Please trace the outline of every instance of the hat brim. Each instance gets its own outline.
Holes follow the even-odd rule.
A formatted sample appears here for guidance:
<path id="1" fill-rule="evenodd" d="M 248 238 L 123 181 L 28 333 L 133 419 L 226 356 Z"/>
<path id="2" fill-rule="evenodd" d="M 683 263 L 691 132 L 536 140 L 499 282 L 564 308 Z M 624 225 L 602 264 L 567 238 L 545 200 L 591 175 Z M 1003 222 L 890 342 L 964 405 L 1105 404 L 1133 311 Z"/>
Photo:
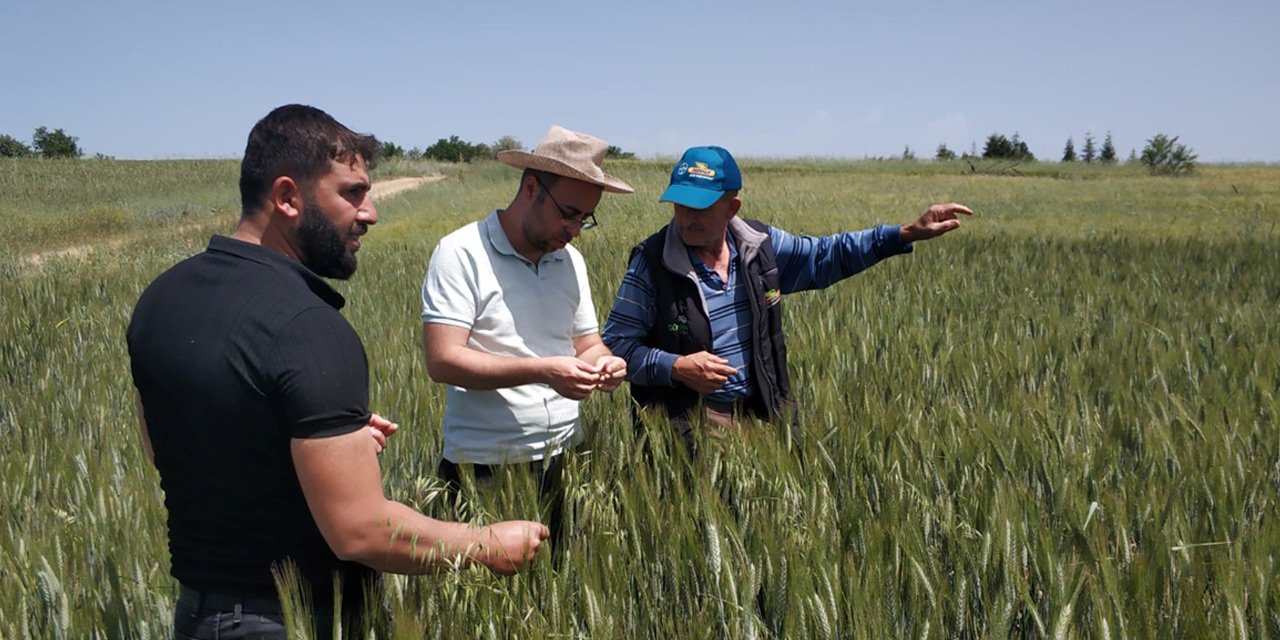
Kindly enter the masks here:
<path id="1" fill-rule="evenodd" d="M 500 162 L 519 169 L 533 169 L 601 186 L 606 192 L 626 194 L 634 193 L 634 189 L 622 180 L 602 172 L 597 175 L 588 174 L 559 160 L 523 151 L 509 150 L 497 153 L 497 158 Z"/>
<path id="2" fill-rule="evenodd" d="M 694 209 L 705 209 L 711 206 L 723 196 L 725 192 L 721 191 L 701 188 L 685 185 L 670 185 L 662 195 L 659 201 L 675 203 Z"/>

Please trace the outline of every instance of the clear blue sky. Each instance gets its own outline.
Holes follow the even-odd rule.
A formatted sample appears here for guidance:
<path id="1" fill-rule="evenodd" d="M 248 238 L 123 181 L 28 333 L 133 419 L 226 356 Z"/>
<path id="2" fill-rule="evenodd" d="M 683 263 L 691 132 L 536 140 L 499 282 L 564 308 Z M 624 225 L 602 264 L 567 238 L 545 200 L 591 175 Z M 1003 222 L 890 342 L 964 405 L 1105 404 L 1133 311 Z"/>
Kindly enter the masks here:
<path id="1" fill-rule="evenodd" d="M 34 127 L 64 128 L 86 151 L 126 158 L 238 157 L 252 124 L 274 106 L 297 101 L 321 107 L 352 127 L 411 148 L 454 134 L 481 143 L 511 134 L 531 148 L 552 123 L 586 131 L 645 157 L 678 155 L 688 145 L 719 144 L 742 156 L 895 156 L 908 145 L 921 157 L 931 157 L 939 142 L 963 153 L 992 133 L 1020 134 L 1039 158 L 1057 160 L 1069 135 L 1079 150 L 1088 131 L 1100 142 L 1109 130 L 1122 158 L 1156 132 L 1177 135 L 1206 161 L 1280 161 L 1280 0 L 1131 1 L 761 2 L 487 2 L 481 1 L 360 3 L 239 1 L 7 0 L 0 2 L 0 131 L 29 142 Z"/>

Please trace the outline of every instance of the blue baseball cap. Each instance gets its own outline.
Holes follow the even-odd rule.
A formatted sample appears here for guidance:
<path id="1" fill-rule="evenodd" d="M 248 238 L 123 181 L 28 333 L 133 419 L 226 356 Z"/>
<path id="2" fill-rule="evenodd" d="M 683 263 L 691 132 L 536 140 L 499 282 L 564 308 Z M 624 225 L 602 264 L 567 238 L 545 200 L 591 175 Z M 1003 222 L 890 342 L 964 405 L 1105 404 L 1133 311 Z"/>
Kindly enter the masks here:
<path id="1" fill-rule="evenodd" d="M 724 148 L 716 146 L 701 146 L 688 149 L 673 169 L 669 186 L 660 198 L 660 202 L 671 202 L 695 209 L 705 209 L 721 198 L 726 191 L 736 191 L 742 188 L 741 174 L 738 166 L 731 154 Z"/>

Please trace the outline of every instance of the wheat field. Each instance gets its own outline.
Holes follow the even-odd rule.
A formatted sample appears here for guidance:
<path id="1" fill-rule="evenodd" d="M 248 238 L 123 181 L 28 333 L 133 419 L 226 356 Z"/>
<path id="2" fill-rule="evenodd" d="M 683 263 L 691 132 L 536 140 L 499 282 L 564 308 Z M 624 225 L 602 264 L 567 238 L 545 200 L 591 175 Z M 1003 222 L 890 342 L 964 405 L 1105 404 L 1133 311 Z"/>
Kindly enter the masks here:
<path id="1" fill-rule="evenodd" d="M 1136 167 L 1035 164 L 1013 173 L 976 172 L 964 162 L 744 161 L 743 214 L 807 235 L 908 221 L 934 202 L 961 201 L 978 213 L 959 230 L 824 291 L 789 295 L 784 307 L 793 382 L 804 436 L 797 443 L 767 424 L 750 424 L 689 461 L 661 419 L 633 430 L 625 390 L 582 403 L 587 442 L 567 463 L 569 544 L 559 559 L 541 558 L 529 573 L 505 580 L 478 570 L 385 581 L 391 626 L 366 632 L 384 638 L 592 638 L 1255 638 L 1280 636 L 1280 322 L 1280 166 L 1210 165 L 1179 179 L 1150 177 Z M 134 162 L 0 161 L 0 300 L 0 638 L 165 637 L 176 587 L 168 569 L 162 494 L 137 438 L 124 334 L 133 304 L 151 278 L 235 224 L 237 163 L 229 161 Z M 439 458 L 444 389 L 428 380 L 420 350 L 419 289 L 433 245 L 443 234 L 510 202 L 518 173 L 499 164 L 425 166 L 397 163 L 378 168 L 377 177 L 443 171 L 448 179 L 379 203 L 380 221 L 365 238 L 358 275 L 337 287 L 349 298 L 344 313 L 363 338 L 370 359 L 372 408 L 402 424 L 382 462 L 387 494 L 442 519 L 539 518 L 531 478 L 515 475 L 455 511 L 445 507 L 434 471 Z M 603 324 L 631 247 L 668 220 L 670 208 L 657 202 L 670 166 L 663 161 L 620 161 L 605 167 L 637 188 L 634 196 L 606 195 L 597 212 L 600 225 L 577 240 L 591 270 L 593 296 Z"/>

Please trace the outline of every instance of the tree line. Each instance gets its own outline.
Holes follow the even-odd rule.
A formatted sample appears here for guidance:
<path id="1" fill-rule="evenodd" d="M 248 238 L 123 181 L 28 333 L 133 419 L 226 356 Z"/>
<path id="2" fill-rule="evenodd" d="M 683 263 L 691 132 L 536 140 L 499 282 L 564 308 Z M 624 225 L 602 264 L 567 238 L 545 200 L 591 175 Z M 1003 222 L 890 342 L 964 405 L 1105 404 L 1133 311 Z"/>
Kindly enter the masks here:
<path id="1" fill-rule="evenodd" d="M 47 127 L 41 126 L 34 131 L 30 145 L 8 134 L 0 134 L 0 157 L 9 157 L 78 158 L 83 155 L 83 151 L 78 144 L 78 138 L 70 135 L 60 128 L 50 131 Z"/>
<path id="2" fill-rule="evenodd" d="M 407 150 L 391 141 L 382 142 L 381 155 L 384 159 L 406 158 L 412 160 L 427 159 L 448 162 L 470 163 L 477 160 L 496 158 L 499 152 L 507 150 L 524 150 L 522 143 L 513 136 L 504 136 L 489 144 L 466 141 L 454 134 L 423 149 L 414 147 Z M 30 145 L 8 134 L 0 134 L 0 157 L 80 158 L 84 154 L 75 137 L 58 128 L 51 131 L 44 125 L 34 131 Z M 1178 137 L 1160 133 L 1147 140 L 1141 155 L 1131 150 L 1128 162 L 1139 162 L 1155 174 L 1179 174 L 1193 171 L 1197 163 L 1197 153 L 1178 141 Z M 1067 139 L 1060 162 L 1115 164 L 1119 159 L 1109 131 L 1099 148 L 1092 133 L 1085 133 L 1083 149 L 1077 154 L 1073 136 Z M 984 145 L 980 158 L 1020 161 L 1037 160 L 1024 140 L 1016 132 L 1010 137 L 997 133 L 989 134 Z M 944 143 L 938 146 L 934 159 L 940 161 L 957 160 L 957 154 Z M 610 145 L 606 157 L 618 159 L 633 159 L 635 154 Z M 915 155 L 908 146 L 902 156 L 904 160 L 915 160 Z M 975 149 L 959 158 L 978 157 Z"/>
<path id="3" fill-rule="evenodd" d="M 1193 150 L 1178 142 L 1178 137 L 1160 133 L 1147 140 L 1141 155 L 1131 150 L 1128 163 L 1140 163 L 1153 173 L 1169 175 L 1192 172 L 1196 166 L 1198 156 Z M 1060 162 L 1077 162 L 1107 164 L 1114 164 L 1119 160 L 1109 131 L 1101 146 L 1098 146 L 1092 133 L 1086 133 L 1084 146 L 1078 155 L 1076 151 L 1073 137 L 1068 136 Z M 998 133 L 991 133 L 986 141 L 980 158 L 1019 161 L 1036 161 L 1035 156 L 1016 132 L 1011 138 Z M 957 159 L 957 154 L 943 143 L 936 149 L 935 160 L 948 161 Z M 958 157 L 963 158 L 980 157 L 975 150 Z M 904 153 L 904 159 L 915 159 L 909 148 Z"/>
<path id="4" fill-rule="evenodd" d="M 429 159 L 447 162 L 470 163 L 476 160 L 495 159 L 499 152 L 510 150 L 523 151 L 525 146 L 517 139 L 509 135 L 503 136 L 493 143 L 486 144 L 466 141 L 454 134 L 447 138 L 440 138 L 433 144 L 423 149 L 414 147 L 407 150 L 391 141 L 383 141 L 381 148 L 381 157 L 385 159 L 405 158 L 411 160 Z M 611 144 L 607 150 L 606 157 L 620 159 L 634 159 L 636 155 Z"/>

